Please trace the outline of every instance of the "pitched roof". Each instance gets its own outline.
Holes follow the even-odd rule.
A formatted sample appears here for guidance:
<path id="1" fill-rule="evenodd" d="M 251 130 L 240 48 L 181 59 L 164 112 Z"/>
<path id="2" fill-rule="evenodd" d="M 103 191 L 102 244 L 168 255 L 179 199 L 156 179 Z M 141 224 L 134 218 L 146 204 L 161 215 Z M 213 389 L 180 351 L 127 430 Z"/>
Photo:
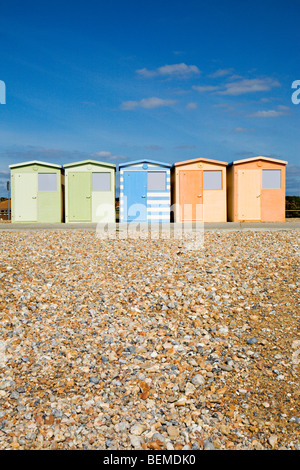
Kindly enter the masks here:
<path id="1" fill-rule="evenodd" d="M 184 165 L 192 163 L 201 162 L 213 163 L 222 165 L 226 166 L 229 164 L 226 162 L 212 159 L 204 158 L 194 158 L 196 159 L 191 159 L 179 162 L 174 163 L 175 167 L 176 166 Z"/>
<path id="2" fill-rule="evenodd" d="M 269 157 L 259 156 L 255 156 L 257 157 L 253 157 L 245 159 L 233 161 L 232 164 L 237 164 L 249 162 L 253 161 L 262 160 L 278 163 L 283 164 L 288 164 L 288 162 L 286 161 L 273 158 Z"/>
<path id="3" fill-rule="evenodd" d="M 93 164 L 101 166 L 104 166 L 112 168 L 116 168 L 116 165 L 114 164 L 109 163 L 96 160 L 88 159 L 86 160 L 85 160 L 64 164 L 63 167 L 66 168 L 82 165 L 87 164 Z"/>
<path id="4" fill-rule="evenodd" d="M 8 200 L 7 199 L 5 200 L 0 201 L 0 210 L 6 210 L 8 209 L 8 204 L 10 207 L 11 205 L 11 201 L 9 201 L 9 205 L 8 203 Z"/>
<path id="5" fill-rule="evenodd" d="M 35 164 L 45 166 L 57 168 L 62 168 L 62 166 L 60 165 L 47 162 L 37 161 L 39 160 L 34 160 L 32 161 L 28 161 L 20 163 L 9 165 L 9 168 L 14 168 L 31 165 Z"/>
<path id="6" fill-rule="evenodd" d="M 119 168 L 127 166 L 135 165 L 136 164 L 145 163 L 154 164 L 160 166 L 168 167 L 172 167 L 172 164 L 170 163 L 163 162 L 151 160 L 146 159 L 142 159 L 140 160 L 130 161 L 120 164 L 119 163 Z"/>

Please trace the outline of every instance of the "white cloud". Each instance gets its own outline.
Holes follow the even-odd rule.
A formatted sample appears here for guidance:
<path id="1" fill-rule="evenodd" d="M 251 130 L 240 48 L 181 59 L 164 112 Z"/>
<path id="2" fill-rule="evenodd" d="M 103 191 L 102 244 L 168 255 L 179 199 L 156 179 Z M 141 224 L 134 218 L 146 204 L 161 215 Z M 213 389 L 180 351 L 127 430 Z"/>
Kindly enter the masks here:
<path id="1" fill-rule="evenodd" d="M 160 98 L 154 97 L 143 99 L 139 101 L 126 101 L 121 104 L 121 108 L 124 110 L 133 110 L 137 108 L 153 109 L 159 107 L 169 106 L 173 105 L 177 101 L 173 100 L 165 100 Z"/>
<path id="2" fill-rule="evenodd" d="M 81 103 L 88 106 L 96 106 L 96 103 L 91 101 L 82 101 Z"/>
<path id="3" fill-rule="evenodd" d="M 150 145 L 146 145 L 145 148 L 148 149 L 157 151 L 162 149 L 162 147 L 158 145 L 154 144 Z"/>
<path id="4" fill-rule="evenodd" d="M 176 76 L 177 77 L 186 78 L 193 75 L 201 73 L 198 67 L 194 65 L 186 65 L 184 62 L 179 64 L 165 65 L 158 68 L 154 70 L 150 70 L 146 68 L 140 69 L 136 72 L 143 77 L 150 78 L 159 76 L 166 77 Z"/>
<path id="5" fill-rule="evenodd" d="M 289 112 L 290 110 L 290 108 L 286 106 L 283 105 L 279 105 L 278 104 L 277 109 L 285 112 Z"/>
<path id="6" fill-rule="evenodd" d="M 242 133 L 253 132 L 256 130 L 254 129 L 246 128 L 238 127 L 236 128 L 231 132 L 236 133 Z"/>
<path id="7" fill-rule="evenodd" d="M 139 102 L 135 101 L 126 101 L 121 104 L 121 109 L 126 110 L 132 110 L 139 106 Z"/>
<path id="8" fill-rule="evenodd" d="M 290 110 L 291 109 L 286 106 L 281 105 L 277 106 L 277 109 L 267 110 L 263 110 L 255 112 L 247 116 L 248 117 L 268 118 L 272 118 L 277 117 L 284 115 L 288 115 Z"/>
<path id="9" fill-rule="evenodd" d="M 189 102 L 186 106 L 186 109 L 192 110 L 193 109 L 197 109 L 198 105 L 197 107 L 197 103 L 193 102 Z"/>
<path id="10" fill-rule="evenodd" d="M 36 147 L 31 145 L 27 145 L 19 149 L 17 148 L 11 150 L 7 150 L 0 153 L 0 159 L 5 158 L 9 160 L 12 163 L 23 161 L 39 160 L 48 161 L 62 159 L 67 160 L 72 159 L 76 159 L 85 158 L 86 154 L 83 152 L 76 150 L 64 150 L 57 148 L 50 148 Z"/>
<path id="11" fill-rule="evenodd" d="M 213 73 L 209 75 L 209 77 L 214 78 L 219 78 L 230 74 L 234 72 L 232 71 L 235 69 L 230 68 L 228 69 L 220 69 Z"/>
<path id="12" fill-rule="evenodd" d="M 99 157 L 106 158 L 111 156 L 112 155 L 111 152 L 107 151 L 101 151 L 91 154 L 91 157 Z"/>
<path id="13" fill-rule="evenodd" d="M 284 113 L 279 111 L 273 110 L 267 110 L 269 111 L 261 110 L 263 111 L 258 111 L 247 116 L 250 117 L 267 118 L 271 118 L 280 116 L 284 114 Z"/>
<path id="14" fill-rule="evenodd" d="M 271 78 L 265 78 L 263 79 L 244 79 L 235 81 L 225 84 L 225 90 L 218 91 L 217 93 L 223 95 L 239 95 L 249 93 L 265 91 L 269 91 L 271 88 L 280 86 L 280 83 L 278 81 Z"/>
<path id="15" fill-rule="evenodd" d="M 128 157 L 121 155 L 115 155 L 108 151 L 98 151 L 100 152 L 96 152 L 90 155 L 91 158 L 103 158 L 107 160 L 113 161 L 116 160 L 125 159 Z"/>
<path id="16" fill-rule="evenodd" d="M 178 145 L 173 148 L 177 149 L 181 149 L 186 150 L 190 149 L 194 149 L 197 147 L 194 145 Z"/>
<path id="17" fill-rule="evenodd" d="M 218 86 L 214 86 L 206 85 L 208 86 L 203 85 L 205 86 L 193 86 L 192 88 L 197 91 L 201 93 L 204 92 L 212 92 L 220 89 L 220 87 Z"/>

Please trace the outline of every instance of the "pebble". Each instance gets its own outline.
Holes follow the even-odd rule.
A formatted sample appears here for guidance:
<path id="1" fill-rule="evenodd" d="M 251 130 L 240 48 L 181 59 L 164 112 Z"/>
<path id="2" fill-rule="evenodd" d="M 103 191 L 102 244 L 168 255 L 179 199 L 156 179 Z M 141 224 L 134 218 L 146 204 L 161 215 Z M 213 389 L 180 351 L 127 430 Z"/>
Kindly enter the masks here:
<path id="1" fill-rule="evenodd" d="M 276 448 L 275 447 L 278 441 L 278 437 L 275 435 L 271 435 L 268 439 L 268 441 L 272 448 Z"/>
<path id="2" fill-rule="evenodd" d="M 290 422 L 298 424 L 300 424 L 300 417 L 292 416 L 289 421 Z"/>
<path id="3" fill-rule="evenodd" d="M 253 345 L 251 344 L 256 344 L 258 340 L 256 340 L 258 339 L 254 337 L 252 338 L 251 338 L 247 340 L 247 344 Z"/>
<path id="4" fill-rule="evenodd" d="M 130 429 L 130 433 L 136 435 L 136 436 L 140 436 L 147 428 L 147 426 L 140 424 L 136 424 Z"/>
<path id="5" fill-rule="evenodd" d="M 298 406 L 299 402 L 298 331 L 299 273 L 298 231 L 277 231 L 204 232 L 205 250 L 179 239 L 98 239 L 93 231 L 48 231 L 0 232 L 0 338 L 0 449 L 83 449 L 140 450 L 297 449 L 300 442 Z"/>
<path id="6" fill-rule="evenodd" d="M 167 427 L 167 432 L 169 437 L 173 440 L 177 439 L 179 436 L 179 431 L 178 427 L 176 427 L 171 425 Z"/>
<path id="7" fill-rule="evenodd" d="M 129 435 L 130 441 L 130 442 L 132 446 L 135 450 L 140 450 L 143 448 L 141 447 L 144 442 L 144 439 L 140 436 L 133 435 Z"/>
<path id="8" fill-rule="evenodd" d="M 197 374 L 193 376 L 191 380 L 191 383 L 196 386 L 203 385 L 205 384 L 205 380 L 203 376 L 201 374 Z"/>
<path id="9" fill-rule="evenodd" d="M 234 368 L 230 365 L 220 365 L 220 368 L 223 370 L 227 372 L 231 372 L 233 369 Z"/>
<path id="10" fill-rule="evenodd" d="M 99 383 L 99 379 L 95 377 L 90 377 L 89 381 L 94 384 L 98 384 Z"/>
<path id="11" fill-rule="evenodd" d="M 209 440 L 205 440 L 204 443 L 204 450 L 215 450 L 214 444 L 210 441 Z"/>

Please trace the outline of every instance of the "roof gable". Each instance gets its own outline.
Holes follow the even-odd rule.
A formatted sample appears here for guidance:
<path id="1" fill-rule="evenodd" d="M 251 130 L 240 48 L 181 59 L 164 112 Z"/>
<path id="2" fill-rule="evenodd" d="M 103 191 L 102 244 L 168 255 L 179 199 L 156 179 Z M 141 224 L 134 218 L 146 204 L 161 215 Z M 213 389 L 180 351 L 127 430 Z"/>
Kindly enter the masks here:
<path id="1" fill-rule="evenodd" d="M 88 159 L 86 160 L 84 160 L 70 163 L 66 164 L 63 165 L 64 168 L 68 168 L 72 167 L 77 166 L 88 164 L 92 164 L 100 166 L 103 166 L 116 169 L 116 165 L 114 164 L 109 163 L 96 160 Z"/>
<path id="2" fill-rule="evenodd" d="M 35 160 L 31 161 L 29 161 L 15 164 L 9 165 L 9 168 L 14 168 L 26 166 L 31 165 L 39 165 L 56 168 L 62 168 L 62 165 L 54 164 L 52 163 Z"/>
<path id="3" fill-rule="evenodd" d="M 204 158 L 194 158 L 196 159 L 191 159 L 179 162 L 174 163 L 175 166 L 179 166 L 183 165 L 196 163 L 199 162 L 199 163 L 202 162 L 218 164 L 226 166 L 229 164 L 226 162 L 212 159 Z"/>
<path id="4" fill-rule="evenodd" d="M 268 161 L 281 164 L 288 164 L 288 162 L 283 160 L 275 159 L 275 158 L 260 156 L 256 156 L 258 157 L 253 157 L 245 159 L 233 161 L 232 164 L 237 164 L 250 162 L 260 160 Z"/>
<path id="5" fill-rule="evenodd" d="M 145 159 L 141 159 L 141 160 L 130 161 L 120 164 L 119 163 L 119 168 L 120 168 L 128 166 L 133 166 L 137 164 L 145 163 L 148 164 L 152 164 L 164 167 L 172 167 L 172 164 L 170 163 L 163 162 Z"/>

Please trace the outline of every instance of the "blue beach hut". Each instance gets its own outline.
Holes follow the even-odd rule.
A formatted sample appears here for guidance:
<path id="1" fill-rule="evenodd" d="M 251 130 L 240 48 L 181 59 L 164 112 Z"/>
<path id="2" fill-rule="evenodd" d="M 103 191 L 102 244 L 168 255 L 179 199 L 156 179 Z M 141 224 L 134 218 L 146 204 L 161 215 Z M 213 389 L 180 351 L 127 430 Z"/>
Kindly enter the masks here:
<path id="1" fill-rule="evenodd" d="M 148 160 L 138 160 L 124 163 L 119 165 L 120 177 L 120 222 L 170 222 L 170 214 L 171 194 L 170 171 L 172 164 Z"/>

